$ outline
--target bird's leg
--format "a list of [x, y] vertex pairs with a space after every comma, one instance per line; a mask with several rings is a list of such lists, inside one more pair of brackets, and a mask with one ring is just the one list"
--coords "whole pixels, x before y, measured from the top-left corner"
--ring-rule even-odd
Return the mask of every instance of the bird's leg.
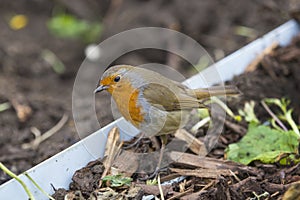
[[161, 170], [161, 165], [163, 157], [163, 154], [166, 146], [167, 140], [167, 135], [161, 135], [160, 137], [161, 141], [161, 145], [159, 157], [158, 163], [154, 172], [149, 176], [148, 176], [145, 178], [139, 179], [143, 181], [156, 177]]
[[160, 136], [161, 142], [161, 146], [159, 158], [158, 163], [156, 169], [156, 171], [160, 171], [159, 170], [161, 166], [161, 163], [163, 158], [163, 154], [166, 146], [167, 140], [167, 135], [162, 135]]
[[141, 133], [141, 135], [137, 138], [135, 142], [126, 146], [123, 147], [124, 151], [125, 150], [129, 149], [139, 144], [142, 139], [144, 138], [145, 134], [146, 133]]

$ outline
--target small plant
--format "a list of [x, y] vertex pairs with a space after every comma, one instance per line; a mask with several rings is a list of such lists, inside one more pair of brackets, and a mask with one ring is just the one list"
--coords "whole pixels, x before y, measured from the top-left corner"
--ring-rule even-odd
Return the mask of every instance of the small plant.
[[[285, 98], [280, 99], [272, 98], [268, 98], [264, 100], [265, 103], [269, 105], [273, 105], [271, 104], [278, 106], [281, 110], [282, 112], [278, 114], [277, 115], [279, 119], [284, 121], [288, 123], [294, 132], [300, 137], [300, 133], [297, 125], [293, 119], [292, 116], [293, 109], [288, 109], [289, 103], [290, 105], [290, 100], [289, 100]], [[273, 117], [272, 122], [272, 124], [275, 124], [275, 120]]]
[[158, 180], [156, 179], [150, 179], [146, 181], [146, 185], [157, 185], [158, 184]]
[[238, 111], [240, 116], [244, 117], [245, 121], [249, 123], [259, 124], [260, 122], [257, 118], [255, 112], [254, 113], [255, 102], [253, 101], [249, 101], [251, 102], [246, 102], [244, 106], [244, 108], [242, 111], [241, 109]]
[[[248, 122], [248, 129], [246, 134], [239, 142], [231, 144], [228, 147], [225, 151], [225, 158], [248, 165], [253, 161], [258, 160], [264, 163], [273, 163], [277, 162], [283, 165], [300, 162], [298, 149], [299, 145], [299, 130], [296, 124], [292, 118], [292, 109], [287, 108], [290, 102], [285, 99], [263, 99], [262, 104], [272, 117], [271, 122], [271, 126], [262, 125], [256, 116], [254, 110], [255, 104], [254, 102], [246, 103], [243, 110], [239, 110], [239, 114], [244, 117], [244, 120]], [[266, 104], [272, 105], [271, 104], [277, 105], [281, 109], [282, 113], [275, 115]], [[284, 120], [292, 127], [292, 131], [287, 129], [280, 120]]]
[[107, 186], [113, 187], [130, 186], [132, 179], [132, 178], [121, 176], [123, 175], [120, 174], [116, 175], [106, 176], [102, 179]]

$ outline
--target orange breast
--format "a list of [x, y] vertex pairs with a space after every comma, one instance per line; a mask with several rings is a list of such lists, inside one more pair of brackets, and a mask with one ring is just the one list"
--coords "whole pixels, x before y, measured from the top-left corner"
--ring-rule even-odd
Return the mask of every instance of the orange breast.
[[113, 97], [117, 105], [120, 112], [126, 120], [130, 121], [133, 125], [139, 128], [140, 123], [142, 122], [144, 118], [143, 109], [138, 102], [139, 94], [139, 90], [132, 87], [130, 83], [125, 83], [119, 88], [115, 88], [112, 94]]

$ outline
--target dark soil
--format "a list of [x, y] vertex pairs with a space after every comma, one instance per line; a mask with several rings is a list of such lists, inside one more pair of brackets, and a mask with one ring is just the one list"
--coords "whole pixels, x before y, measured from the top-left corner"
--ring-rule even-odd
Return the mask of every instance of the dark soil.
[[[243, 95], [237, 101], [233, 101], [228, 104], [235, 108], [234, 104], [239, 106], [237, 107], [242, 107], [246, 101], [253, 100], [259, 105], [261, 100], [264, 98], [280, 98], [284, 97], [291, 100], [291, 106], [294, 110], [294, 116], [298, 125], [300, 122], [300, 104], [299, 106], [300, 96], [299, 92], [300, 88], [300, 76], [299, 78], [300, 70], [299, 64], [300, 60], [300, 35], [294, 38], [290, 45], [285, 48], [280, 48], [276, 49], [270, 54], [264, 57], [260, 64], [258, 69], [250, 73], [245, 73], [242, 75], [233, 79], [232, 83], [235, 83], [238, 88], [243, 91]], [[263, 117], [266, 113], [262, 107], [260, 106], [256, 106], [258, 114]]]
[[[227, 175], [221, 175], [215, 178], [198, 177], [194, 175], [187, 176], [184, 181], [174, 183], [169, 187], [163, 186], [164, 193], [166, 198], [170, 198], [186, 191], [191, 191], [186, 194], [181, 196], [180, 199], [201, 199], [205, 200], [232, 199], [249, 199], [261, 195], [260, 199], [281, 199], [283, 195], [292, 184], [300, 180], [300, 163], [296, 165], [292, 164], [288, 166], [280, 166], [279, 163], [271, 164], [263, 164], [257, 161], [252, 163], [248, 167], [235, 163], [227, 162], [223, 161], [224, 153], [224, 149], [231, 143], [239, 141], [244, 134], [247, 127], [244, 123], [237, 124], [228, 120], [225, 129], [215, 149], [209, 153], [210, 161], [215, 162], [222, 161], [223, 167], [231, 170], [237, 176]], [[235, 110], [242, 109], [246, 101], [252, 100], [256, 102], [256, 115], [261, 120], [268, 120], [270, 117], [264, 108], [260, 105], [260, 101], [265, 98], [278, 98], [285, 97], [291, 100], [291, 107], [294, 108], [294, 117], [299, 123], [300, 111], [299, 103], [300, 95], [299, 91], [300, 83], [298, 76], [300, 72], [300, 34], [293, 39], [289, 46], [285, 47], [277, 47], [270, 53], [263, 58], [254, 71], [245, 73], [234, 78], [229, 84], [235, 83], [243, 94], [240, 98], [229, 101], [229, 106]], [[99, 161], [93, 161], [84, 168], [77, 171], [74, 175], [69, 190], [64, 190], [61, 196], [62, 189], [60, 189], [54, 194], [57, 199], [62, 199], [68, 193], [76, 194], [84, 199], [94, 195], [102, 191], [98, 187], [103, 169], [103, 164]], [[146, 195], [153, 194], [159, 197], [158, 188], [154, 189], [152, 186], [146, 185], [138, 179], [145, 176], [140, 174], [133, 174], [133, 186], [124, 188], [115, 189], [116, 196], [111, 196], [111, 199], [141, 199], [141, 195]], [[139, 145], [135, 152], [150, 152], [154, 145], [148, 139], [143, 139]], [[128, 198], [126, 195], [134, 188], [138, 191], [134, 197]], [[171, 169], [166, 173], [162, 173], [162, 180], [171, 174]], [[181, 165], [182, 169], [193, 169], [189, 164]], [[170, 164], [169, 167], [173, 167], [179, 164]], [[166, 153], [165, 159], [170, 154]], [[239, 127], [240, 129], [233, 128], [235, 126]]]
[[[85, 45], [81, 41], [68, 39], [59, 39], [50, 34], [47, 28], [46, 23], [51, 17], [55, 9], [59, 8], [86, 20], [97, 21], [102, 20], [104, 28], [100, 41], [123, 30], [143, 26], [159, 26], [173, 28], [191, 36], [205, 46], [213, 57], [217, 59], [243, 46], [249, 42], [280, 25], [289, 19], [287, 10], [292, 4], [284, 0], [244, 1], [237, 0], [223, 1], [219, 0], [203, 1], [194, 0], [186, 2], [179, 1], [152, 1], [136, 0], [126, 1], [126, 4], [121, 1], [113, 1], [113, 4], [106, 0], [96, 1], [91, 0], [85, 1], [68, 1], [64, 0], [50, 1], [44, 1], [18, 2], [2, 0], [0, 9], [0, 103], [8, 102], [15, 105], [26, 105], [31, 109], [32, 113], [23, 119], [19, 119], [14, 108], [9, 109], [0, 113], [0, 161], [17, 174], [26, 170], [75, 143], [79, 139], [72, 119], [71, 106], [71, 95], [76, 72], [84, 58], [84, 51]], [[37, 149], [29, 150], [23, 150], [22, 144], [32, 141], [34, 137], [30, 128], [35, 127], [43, 133], [52, 128], [61, 118], [64, 114], [68, 114], [69, 120], [56, 134], [44, 142]], [[119, 62], [131, 64], [160, 61], [166, 64], [166, 58], [155, 52], [143, 53], [125, 55]], [[45, 48], [54, 52], [66, 66], [66, 71], [60, 75], [55, 73], [51, 67], [41, 58], [41, 53]], [[23, 29], [16, 31], [9, 28], [8, 21], [14, 14], [25, 14], [29, 19], [28, 25]], [[245, 37], [236, 34], [235, 30], [236, 26], [246, 26], [254, 29], [254, 34]], [[102, 126], [113, 120], [110, 110], [105, 109], [99, 115]], [[97, 101], [97, 108], [107, 108], [110, 102], [108, 96], [101, 95], [103, 99]], [[0, 172], [0, 183], [7, 181], [9, 177]]]

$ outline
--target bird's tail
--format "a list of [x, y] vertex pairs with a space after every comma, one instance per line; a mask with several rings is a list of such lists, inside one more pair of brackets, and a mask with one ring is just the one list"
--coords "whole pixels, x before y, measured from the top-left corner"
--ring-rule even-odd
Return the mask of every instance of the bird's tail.
[[212, 96], [237, 96], [241, 94], [241, 93], [236, 86], [232, 85], [227, 85], [225, 86], [215, 86], [207, 88], [194, 89], [190, 91], [192, 96], [196, 96], [197, 100], [198, 98], [199, 100], [208, 98]]

